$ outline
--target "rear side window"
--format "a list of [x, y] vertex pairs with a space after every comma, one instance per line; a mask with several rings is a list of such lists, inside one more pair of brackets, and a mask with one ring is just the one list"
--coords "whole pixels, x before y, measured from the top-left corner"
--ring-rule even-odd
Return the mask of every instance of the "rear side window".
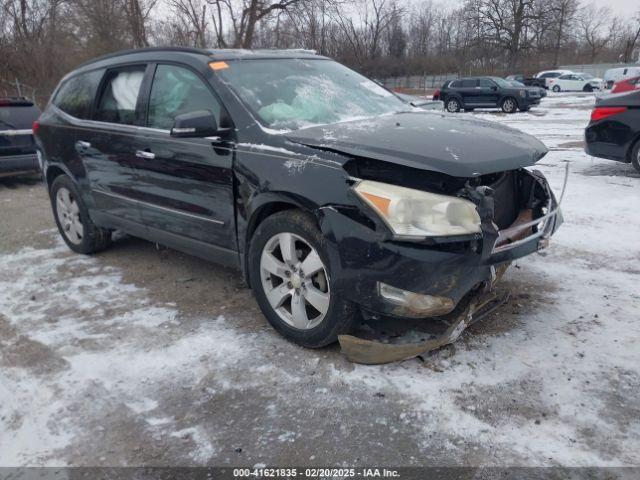
[[95, 116], [96, 119], [104, 122], [133, 125], [137, 123], [137, 117], [136, 108], [145, 71], [146, 66], [136, 66], [114, 70], [110, 70], [107, 74], [103, 86]]
[[182, 67], [171, 65], [158, 65], [154, 77], [149, 100], [147, 126], [154, 128], [169, 130], [173, 125], [175, 117], [179, 115], [201, 110], [210, 110], [214, 115], [219, 126], [221, 122], [221, 105], [204, 82], [192, 71]]
[[29, 129], [32, 127], [32, 123], [39, 117], [39, 109], [33, 105], [0, 106], [0, 130], [16, 130]]
[[471, 88], [476, 86], [476, 80], [474, 79], [468, 79], [466, 80], [462, 80], [461, 83], [461, 87], [464, 88]]
[[[457, 80], [449, 83], [448, 86], [450, 88], [459, 88], [461, 83], [462, 82]], [[445, 86], [446, 87], [447, 87], [446, 83]]]
[[90, 119], [92, 106], [99, 83], [105, 70], [98, 70], [81, 74], [73, 77], [64, 82], [58, 91], [52, 103], [61, 110], [68, 114], [81, 119]]

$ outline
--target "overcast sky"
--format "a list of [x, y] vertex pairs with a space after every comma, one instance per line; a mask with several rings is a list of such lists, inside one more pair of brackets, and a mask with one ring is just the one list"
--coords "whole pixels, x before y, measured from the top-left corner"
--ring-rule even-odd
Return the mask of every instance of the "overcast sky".
[[[609, 6], [614, 14], [615, 15], [622, 16], [626, 18], [632, 17], [634, 15], [640, 10], [640, 0], [607, 0], [603, 1], [594, 1], [595, 6]], [[586, 1], [584, 0], [581, 2], [583, 3]], [[460, 3], [463, 0], [459, 0]]]
[[601, 3], [604, 5], [608, 5], [613, 11], [616, 15], [631, 16], [640, 10], [640, 0], [610, 0]]

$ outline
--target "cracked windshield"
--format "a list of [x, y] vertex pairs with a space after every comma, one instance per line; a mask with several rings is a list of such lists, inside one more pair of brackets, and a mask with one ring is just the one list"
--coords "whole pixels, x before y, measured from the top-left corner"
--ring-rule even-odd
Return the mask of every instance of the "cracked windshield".
[[247, 60], [228, 62], [229, 67], [217, 72], [238, 95], [264, 126], [275, 129], [293, 130], [317, 124], [325, 124], [401, 111], [411, 108], [393, 94], [376, 83], [333, 61], [321, 60], [281, 59], [277, 60]]

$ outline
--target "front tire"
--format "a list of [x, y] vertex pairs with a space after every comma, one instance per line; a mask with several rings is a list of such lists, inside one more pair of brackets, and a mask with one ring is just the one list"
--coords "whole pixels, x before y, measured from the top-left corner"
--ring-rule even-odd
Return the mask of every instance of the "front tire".
[[456, 98], [451, 98], [447, 100], [446, 105], [446, 110], [451, 113], [456, 113], [460, 111], [461, 107], [460, 101]]
[[554, 85], [552, 89], [553, 91], [557, 93], [561, 91], [561, 87], [558, 85]]
[[251, 240], [248, 257], [250, 282], [259, 306], [270, 324], [286, 338], [302, 346], [313, 348], [323, 347], [336, 341], [339, 334], [350, 333], [359, 318], [359, 311], [355, 304], [339, 297], [333, 288], [328, 251], [330, 247], [310, 214], [297, 210], [288, 210], [271, 215], [259, 225]]
[[591, 92], [593, 91], [593, 87], [589, 84], [588, 84], [584, 86], [583, 91], [586, 92]]
[[80, 195], [76, 186], [70, 177], [66, 175], [59, 175], [54, 181], [50, 189], [50, 197], [55, 221], [61, 236], [69, 248], [76, 253], [89, 254], [105, 249], [111, 242], [111, 232], [96, 226], [91, 220], [86, 207]]
[[510, 97], [507, 97], [502, 101], [501, 108], [503, 112], [509, 114], [514, 113], [516, 112], [518, 108], [516, 100]]

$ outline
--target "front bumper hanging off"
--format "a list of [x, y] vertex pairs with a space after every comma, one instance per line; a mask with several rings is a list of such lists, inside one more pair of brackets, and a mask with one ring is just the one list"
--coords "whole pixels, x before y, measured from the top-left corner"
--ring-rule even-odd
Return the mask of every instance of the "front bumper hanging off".
[[546, 246], [551, 235], [561, 221], [560, 205], [565, 192], [569, 169], [567, 164], [565, 171], [565, 177], [560, 198], [556, 201], [547, 183], [544, 185], [548, 195], [548, 202], [544, 214], [534, 219], [531, 210], [522, 210], [510, 228], [492, 232], [490, 243], [484, 246], [491, 265], [492, 278], [485, 281], [462, 299], [450, 314], [436, 318], [449, 322], [447, 330], [437, 337], [417, 343], [400, 344], [384, 343], [344, 334], [338, 337], [342, 351], [350, 361], [363, 364], [381, 364], [404, 360], [416, 357], [456, 341], [467, 327], [491, 313], [508, 301], [510, 296], [509, 292], [499, 295], [493, 289], [502, 277], [513, 259], [523, 255], [512, 256], [511, 252], [526, 248], [536, 251]]
[[349, 360], [355, 363], [366, 364], [380, 364], [396, 362], [416, 357], [454, 342], [459, 338], [466, 328], [491, 313], [509, 300], [510, 292], [499, 295], [493, 291], [468, 299], [454, 318], [445, 332], [437, 337], [418, 343], [395, 344], [383, 343], [364, 339], [349, 335], [340, 335], [338, 338], [342, 351]]

